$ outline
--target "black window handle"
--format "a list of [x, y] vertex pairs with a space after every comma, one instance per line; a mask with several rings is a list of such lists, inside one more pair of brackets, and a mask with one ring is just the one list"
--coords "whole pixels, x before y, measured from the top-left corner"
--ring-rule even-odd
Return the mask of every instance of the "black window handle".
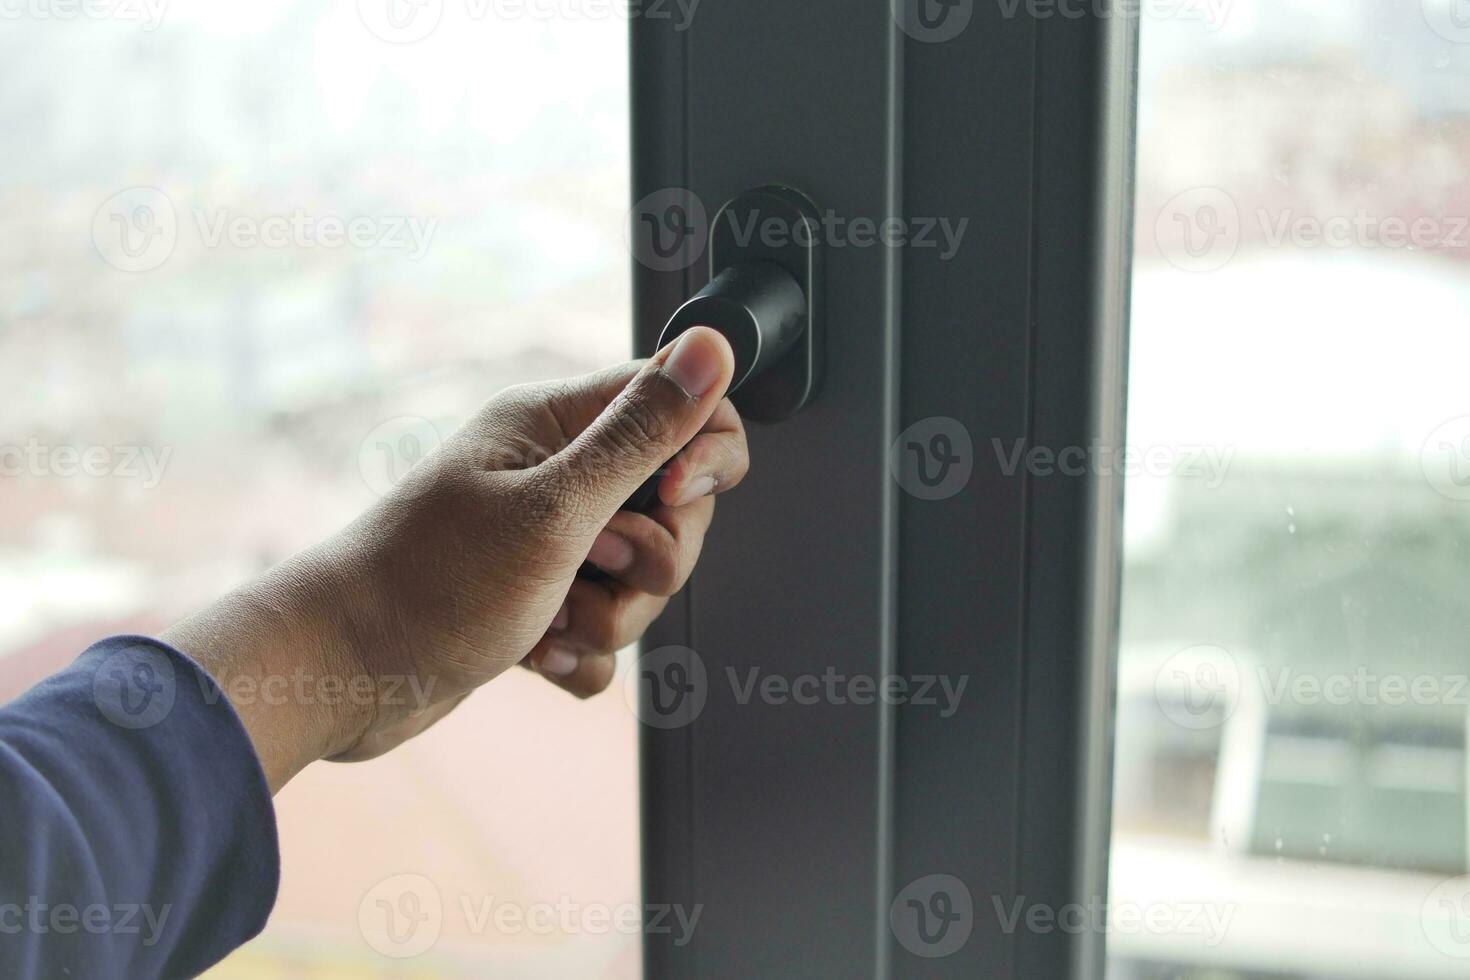
[[[727, 393], [746, 420], [771, 423], [793, 415], [816, 393], [820, 364], [820, 279], [819, 224], [814, 206], [804, 196], [788, 188], [766, 187], [738, 196], [719, 210], [711, 230], [711, 281], [676, 310], [662, 332], [656, 349], [662, 349], [691, 327], [704, 326], [718, 331], [729, 341], [736, 360], [733, 379]], [[635, 491], [621, 509], [646, 514], [658, 505], [657, 487], [664, 471], [658, 471]], [[604, 580], [607, 574], [586, 563], [578, 574], [587, 579]]]

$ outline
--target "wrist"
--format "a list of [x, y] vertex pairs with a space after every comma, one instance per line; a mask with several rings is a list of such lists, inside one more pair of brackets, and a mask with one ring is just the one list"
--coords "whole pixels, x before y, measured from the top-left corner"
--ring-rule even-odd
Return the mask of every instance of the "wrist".
[[273, 794], [311, 762], [344, 752], [372, 726], [375, 698], [356, 695], [367, 676], [356, 648], [349, 610], [329, 577], [316, 573], [312, 562], [300, 555], [163, 632], [162, 639], [191, 656], [213, 677], [245, 725]]

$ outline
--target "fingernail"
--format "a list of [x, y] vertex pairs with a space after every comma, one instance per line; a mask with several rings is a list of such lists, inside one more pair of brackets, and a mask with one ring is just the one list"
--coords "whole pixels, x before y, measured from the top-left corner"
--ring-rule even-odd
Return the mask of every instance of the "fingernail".
[[635, 555], [632, 544], [624, 537], [605, 529], [599, 533], [590, 550], [588, 559], [592, 564], [609, 572], [619, 572], [628, 569], [633, 563]]
[[711, 476], [703, 476], [689, 482], [677, 499], [676, 506], [685, 505], [710, 494], [716, 486], [716, 479]]
[[681, 334], [663, 365], [664, 372], [691, 397], [698, 398], [710, 390], [719, 378], [724, 360], [723, 352], [712, 331], [707, 328], [694, 328]]
[[576, 670], [578, 665], [578, 659], [575, 654], [565, 649], [553, 646], [549, 649], [540, 662], [540, 667], [543, 672], [558, 677], [568, 676]]
[[559, 631], [565, 630], [569, 624], [570, 615], [569, 600], [564, 600], [554, 618], [551, 624], [551, 629]]

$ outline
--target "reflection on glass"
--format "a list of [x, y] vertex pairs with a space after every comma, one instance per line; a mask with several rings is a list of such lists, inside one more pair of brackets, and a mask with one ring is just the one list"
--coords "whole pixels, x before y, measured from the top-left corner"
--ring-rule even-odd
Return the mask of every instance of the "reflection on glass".
[[1230, 0], [1220, 5], [1155, 5], [1142, 18], [1136, 242], [1131, 339], [1128, 504], [1118, 703], [1108, 974], [1115, 978], [1421, 978], [1470, 976], [1470, 867], [1467, 863], [1466, 727], [1470, 716], [1470, 362], [1470, 6], [1456, 0]]
[[[594, 369], [628, 354], [626, 21], [616, 16], [504, 17], [495, 5], [381, 3], [353, 0], [148, 0], [124, 4], [11, 4], [0, 32], [0, 131], [0, 383], [7, 395], [0, 441], [0, 700], [10, 697], [105, 633], [156, 630], [249, 575], [341, 526], [500, 387]], [[638, 902], [635, 722], [617, 690], [584, 705], [519, 669], [483, 691], [427, 736], [372, 764], [313, 767], [278, 797], [284, 871], [280, 901], [265, 933], [213, 972], [220, 977], [636, 977], [639, 937], [609, 923]], [[431, 945], [373, 946], [386, 910], [426, 910], [428, 881], [441, 911]]]

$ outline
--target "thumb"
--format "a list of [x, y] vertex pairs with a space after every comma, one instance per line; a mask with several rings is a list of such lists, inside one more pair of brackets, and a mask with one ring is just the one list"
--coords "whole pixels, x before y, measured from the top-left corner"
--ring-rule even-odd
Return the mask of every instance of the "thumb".
[[569, 480], [580, 489], [579, 497], [604, 519], [610, 518], [632, 494], [700, 431], [722, 399], [734, 375], [734, 354], [726, 338], [709, 327], [695, 327], [685, 331], [652, 358], [602, 412], [560, 455]]

